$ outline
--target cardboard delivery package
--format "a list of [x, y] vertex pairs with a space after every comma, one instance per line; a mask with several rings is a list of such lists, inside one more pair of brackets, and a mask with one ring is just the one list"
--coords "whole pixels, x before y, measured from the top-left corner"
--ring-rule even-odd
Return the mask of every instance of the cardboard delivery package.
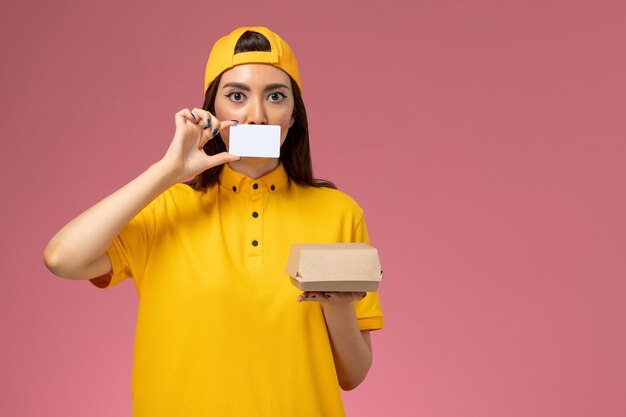
[[303, 291], [338, 291], [371, 292], [376, 291], [383, 276], [377, 249], [365, 243], [334, 243], [330, 244], [292, 244], [286, 267], [286, 273], [290, 276], [292, 284]]

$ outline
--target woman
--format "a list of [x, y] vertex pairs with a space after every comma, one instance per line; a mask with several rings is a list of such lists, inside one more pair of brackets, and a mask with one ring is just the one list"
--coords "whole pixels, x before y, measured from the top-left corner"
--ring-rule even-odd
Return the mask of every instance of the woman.
[[[313, 179], [310, 157], [306, 113], [301, 97], [302, 86], [294, 53], [284, 40], [265, 27], [243, 27], [218, 40], [209, 56], [205, 76], [205, 101], [202, 109], [183, 109], [175, 115], [176, 133], [164, 157], [135, 179], [77, 217], [56, 234], [45, 249], [44, 262], [56, 276], [88, 280], [99, 288], [108, 288], [132, 277], [140, 298], [136, 332], [132, 382], [133, 416], [344, 416], [339, 387], [350, 391], [362, 382], [371, 366], [372, 355], [369, 331], [383, 328], [383, 317], [377, 293], [301, 293], [283, 272], [291, 243], [369, 242], [361, 208], [348, 196], [336, 190], [331, 183]], [[281, 126], [281, 158], [240, 158], [226, 152], [229, 141], [229, 128], [237, 123]]]

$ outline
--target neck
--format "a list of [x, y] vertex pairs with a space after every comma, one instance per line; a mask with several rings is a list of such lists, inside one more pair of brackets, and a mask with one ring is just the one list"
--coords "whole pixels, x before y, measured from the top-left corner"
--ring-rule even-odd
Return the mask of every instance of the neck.
[[242, 157], [240, 161], [231, 162], [228, 164], [232, 169], [245, 175], [253, 179], [257, 179], [271, 171], [279, 165], [279, 158], [264, 158]]

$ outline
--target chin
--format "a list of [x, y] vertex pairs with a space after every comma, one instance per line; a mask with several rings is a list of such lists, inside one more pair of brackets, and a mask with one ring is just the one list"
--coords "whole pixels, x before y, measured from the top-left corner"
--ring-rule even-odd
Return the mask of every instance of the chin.
[[269, 161], [275, 161], [279, 159], [279, 158], [259, 157], [244, 157], [246, 156], [242, 157], [241, 161], [235, 161], [235, 163], [241, 162], [254, 163], [258, 163], [260, 164], [265, 163]]

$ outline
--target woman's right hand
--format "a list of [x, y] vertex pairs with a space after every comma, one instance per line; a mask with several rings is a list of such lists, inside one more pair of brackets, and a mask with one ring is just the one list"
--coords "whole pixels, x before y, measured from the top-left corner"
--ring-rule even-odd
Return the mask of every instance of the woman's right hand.
[[210, 156], [204, 152], [203, 146], [221, 131], [239, 122], [235, 121], [220, 121], [208, 111], [196, 108], [190, 110], [186, 108], [175, 114], [175, 120], [176, 130], [172, 141], [165, 155], [161, 161], [167, 168], [168, 172], [176, 182], [183, 182], [188, 181], [207, 169], [224, 163], [237, 161], [241, 158], [225, 152]]
[[[44, 251], [44, 263], [57, 276], [75, 279], [87, 279], [107, 275], [112, 271], [112, 264], [106, 252], [120, 231], [147, 205], [176, 182], [191, 179], [208, 168], [231, 161], [239, 160], [239, 156], [233, 156], [226, 152], [211, 157], [204, 152], [203, 147], [218, 132], [238, 122], [234, 121], [221, 122], [207, 111], [200, 109], [184, 109], [175, 114], [176, 131], [173, 139], [164, 157], [130, 182], [88, 209], [64, 226], [50, 241]], [[107, 280], [103, 278], [93, 282], [99, 286], [104, 285]], [[206, 128], [206, 121], [210, 120], [211, 128]]]

